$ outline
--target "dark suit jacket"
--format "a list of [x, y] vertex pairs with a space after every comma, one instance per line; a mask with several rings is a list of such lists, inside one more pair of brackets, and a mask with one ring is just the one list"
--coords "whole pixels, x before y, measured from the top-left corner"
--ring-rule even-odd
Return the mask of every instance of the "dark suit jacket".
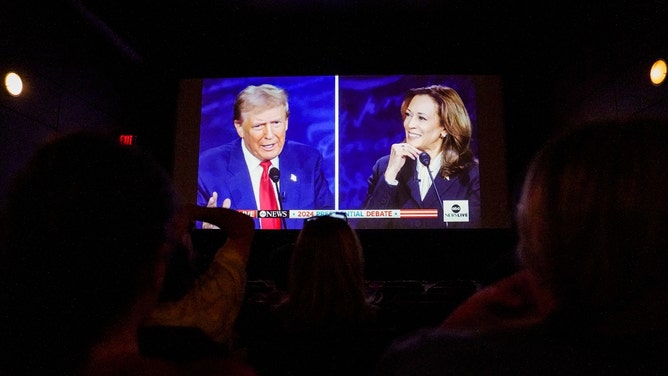
[[[283, 210], [316, 209], [334, 209], [334, 199], [327, 180], [321, 167], [323, 158], [317, 149], [304, 144], [287, 140], [280, 155], [280, 180], [281, 202]], [[253, 210], [257, 209], [250, 176], [247, 168], [242, 149], [241, 140], [237, 140], [206, 151], [200, 155], [199, 164], [198, 191], [197, 205], [206, 205], [213, 192], [218, 192], [219, 206], [225, 198], [231, 198], [231, 208], [237, 210]], [[303, 219], [286, 219], [288, 229], [302, 229]], [[260, 227], [256, 218], [256, 228]]]
[[[420, 198], [419, 182], [416, 175], [416, 160], [408, 159], [397, 176], [398, 185], [392, 186], [385, 181], [384, 174], [389, 162], [389, 155], [381, 158], [375, 163], [372, 174], [369, 179], [369, 187], [364, 205], [364, 209], [408, 209], [425, 208], [438, 209], [438, 218], [367, 219], [357, 222], [357, 228], [472, 228], [480, 227], [480, 188], [479, 169], [476, 162], [448, 180], [444, 179], [438, 175], [434, 176], [434, 183], [426, 195], [424, 201]], [[443, 222], [443, 211], [434, 188], [438, 189], [441, 200], [469, 200], [469, 222]]]

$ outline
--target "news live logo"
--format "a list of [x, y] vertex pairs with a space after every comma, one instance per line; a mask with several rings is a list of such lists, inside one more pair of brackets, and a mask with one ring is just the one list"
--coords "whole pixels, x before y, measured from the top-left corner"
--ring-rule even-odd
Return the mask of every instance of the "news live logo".
[[468, 200], [443, 200], [443, 218], [444, 222], [469, 222], [469, 209]]
[[261, 218], [288, 218], [289, 216], [289, 211], [287, 210], [259, 210], [258, 213], [258, 217]]

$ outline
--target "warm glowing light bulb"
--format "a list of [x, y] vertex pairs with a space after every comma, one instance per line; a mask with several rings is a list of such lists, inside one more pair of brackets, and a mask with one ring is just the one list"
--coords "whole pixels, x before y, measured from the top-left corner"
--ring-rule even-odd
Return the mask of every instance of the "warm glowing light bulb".
[[660, 85], [665, 80], [667, 72], [667, 66], [665, 60], [661, 59], [655, 62], [652, 66], [650, 73], [650, 79], [654, 85]]
[[5, 77], [5, 86], [7, 90], [11, 95], [16, 96], [21, 95], [23, 88], [23, 84], [20, 76], [13, 72], [9, 72]]

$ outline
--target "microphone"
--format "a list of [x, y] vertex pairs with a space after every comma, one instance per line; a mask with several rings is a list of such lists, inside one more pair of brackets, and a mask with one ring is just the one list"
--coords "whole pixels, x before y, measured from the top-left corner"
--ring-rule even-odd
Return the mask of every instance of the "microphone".
[[[282, 203], [283, 199], [283, 195], [281, 193], [279, 189], [278, 183], [280, 179], [280, 172], [278, 168], [274, 167], [272, 167], [269, 171], [268, 173], [270, 178], [274, 183], [276, 191], [278, 194], [278, 200], [279, 210], [283, 211]], [[285, 230], [287, 227], [285, 218], [281, 216], [282, 226]]]
[[269, 171], [268, 173], [270, 178], [274, 183], [278, 183], [278, 182], [280, 178], [280, 172], [277, 167], [272, 167]]
[[[429, 154], [425, 152], [423, 152], [419, 155], [419, 159], [422, 164], [427, 167], [429, 167], [430, 162], [431, 158]], [[431, 175], [431, 172], [430, 173]]]
[[429, 170], [429, 166], [431, 159], [430, 155], [426, 152], [422, 152], [421, 154], [420, 152], [419, 158], [420, 162], [426, 167], [429, 174], [429, 176], [437, 196], [440, 205], [442, 210], [443, 210], [443, 202], [441, 198], [437, 188], [435, 185], [433, 176], [430, 169]]

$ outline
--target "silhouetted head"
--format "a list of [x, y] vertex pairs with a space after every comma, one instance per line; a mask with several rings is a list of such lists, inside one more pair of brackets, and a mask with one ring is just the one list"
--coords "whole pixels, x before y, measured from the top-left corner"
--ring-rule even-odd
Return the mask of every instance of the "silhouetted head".
[[120, 145], [116, 138], [90, 133], [77, 133], [60, 138], [40, 148], [16, 178], [8, 196], [8, 207], [4, 214], [1, 269], [3, 341], [12, 350], [3, 349], [3, 356], [15, 354], [37, 372], [43, 366], [50, 370], [67, 370], [81, 363], [91, 345], [97, 341], [112, 324], [123, 318], [138, 299], [157, 294], [160, 270], [170, 238], [170, 227], [176, 206], [172, 185], [165, 171], [151, 158], [134, 147]]
[[368, 314], [364, 276], [364, 262], [362, 248], [356, 233], [344, 219], [327, 216], [308, 219], [299, 234], [293, 250], [290, 264], [288, 282], [290, 313], [295, 322], [301, 321], [305, 324], [317, 324], [323, 322], [346, 321], [359, 321]]
[[656, 287], [668, 288], [668, 170], [665, 164], [668, 159], [668, 124], [637, 120], [625, 122], [607, 122], [584, 127], [548, 143], [536, 156], [526, 177], [518, 213], [518, 222], [520, 234], [520, 255], [522, 260], [553, 293], [563, 305], [588, 312], [600, 312]]

